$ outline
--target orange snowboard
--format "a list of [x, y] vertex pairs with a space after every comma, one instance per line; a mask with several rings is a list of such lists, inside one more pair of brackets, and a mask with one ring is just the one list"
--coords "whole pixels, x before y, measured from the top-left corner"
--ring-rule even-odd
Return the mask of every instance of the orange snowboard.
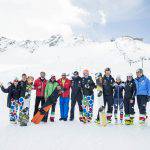
[[[39, 124], [41, 122], [45, 115], [43, 113], [42, 115], [40, 111], [38, 111], [35, 115], [31, 121], [32, 122], [36, 124]], [[48, 112], [51, 107], [51, 105], [48, 106], [43, 109], [45, 112]]]

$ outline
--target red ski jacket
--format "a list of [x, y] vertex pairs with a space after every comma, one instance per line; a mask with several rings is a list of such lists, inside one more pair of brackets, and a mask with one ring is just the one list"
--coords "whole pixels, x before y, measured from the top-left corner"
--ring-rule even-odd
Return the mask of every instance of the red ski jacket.
[[35, 80], [34, 84], [34, 88], [36, 91], [36, 96], [39, 97], [44, 97], [45, 90], [47, 82], [47, 80], [46, 79], [42, 80], [41, 78], [37, 78], [39, 79]]
[[70, 97], [70, 93], [71, 81], [70, 80], [66, 78], [64, 82], [63, 81], [62, 77], [61, 79], [60, 79], [57, 81], [61, 87], [62, 87], [64, 91], [61, 96], [64, 98]]

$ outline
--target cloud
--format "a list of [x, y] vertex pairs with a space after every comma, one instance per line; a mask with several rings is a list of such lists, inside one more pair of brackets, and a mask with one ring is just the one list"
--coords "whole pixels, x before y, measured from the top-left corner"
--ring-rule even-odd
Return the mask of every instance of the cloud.
[[14, 38], [21, 38], [25, 39], [27, 38], [34, 39], [45, 38], [54, 33], [60, 33], [64, 35], [65, 36], [69, 36], [73, 34], [72, 28], [71, 27], [72, 25], [77, 26], [84, 26], [84, 22], [82, 21], [82, 17], [87, 16], [86, 12], [76, 6], [73, 6], [70, 0], [34, 0], [0, 0], [0, 13], [1, 23], [0, 34], [8, 36]]

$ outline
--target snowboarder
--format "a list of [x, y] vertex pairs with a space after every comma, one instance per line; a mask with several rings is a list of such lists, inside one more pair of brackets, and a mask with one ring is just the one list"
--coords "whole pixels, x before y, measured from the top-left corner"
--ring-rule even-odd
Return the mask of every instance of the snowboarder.
[[[57, 81], [56, 82], [56, 78], [55, 75], [51, 75], [51, 77], [49, 81], [47, 82], [45, 90], [45, 100], [46, 102], [49, 96], [50, 98], [50, 96], [58, 85], [59, 85]], [[55, 101], [52, 105], [50, 119], [51, 122], [54, 122], [55, 116], [55, 109], [57, 101]]]
[[62, 90], [62, 88], [58, 85], [59, 86], [55, 87], [54, 91], [52, 93], [47, 99], [47, 100], [44, 104], [39, 110], [36, 114], [31, 121], [36, 124], [39, 124], [44, 117], [46, 115], [47, 115], [48, 112], [51, 107], [52, 107], [53, 103], [56, 103], [57, 100], [60, 95], [62, 95], [62, 94], [64, 90]]
[[24, 98], [22, 98], [22, 101], [21, 101], [21, 97], [19, 103], [20, 101], [23, 103], [22, 107], [23, 105], [23, 107], [19, 114], [19, 120], [20, 126], [27, 126], [29, 121], [29, 112], [30, 108], [31, 94], [32, 89], [34, 88], [33, 85], [34, 78], [32, 76], [28, 76], [27, 78], [26, 89]]
[[123, 121], [123, 114], [124, 116], [123, 111], [123, 104], [124, 106], [123, 99], [123, 93], [125, 85], [124, 84], [122, 81], [120, 76], [117, 76], [116, 79], [116, 81], [113, 86], [114, 88], [114, 112], [115, 122], [117, 125], [118, 121], [118, 108], [119, 106], [120, 114], [120, 122], [122, 125]]
[[7, 88], [3, 88], [5, 87], [1, 84], [3, 83], [0, 84], [1, 89], [4, 93], [8, 93], [8, 101], [10, 109], [9, 115], [10, 119], [9, 117], [11, 123], [15, 123], [16, 124], [18, 120], [18, 101], [20, 97], [20, 90], [18, 85], [18, 81], [19, 82], [17, 78], [13, 81], [14, 82], [9, 84], [11, 85]]
[[96, 82], [97, 96], [98, 97], [99, 107], [97, 117], [95, 121], [97, 124], [100, 124], [100, 118], [101, 120], [100, 115], [100, 113], [105, 110], [102, 109], [105, 109], [101, 107], [104, 106], [104, 105], [101, 98], [103, 93], [102, 86], [102, 73], [97, 73], [95, 74]]
[[74, 119], [74, 111], [76, 103], [76, 102], [78, 103], [80, 115], [79, 116], [79, 120], [82, 121], [82, 115], [83, 111], [82, 106], [82, 101], [83, 97], [82, 90], [82, 79], [79, 75], [79, 72], [77, 71], [76, 70], [73, 74], [73, 76], [71, 82], [71, 90], [72, 88], [71, 95], [71, 104], [70, 117], [70, 121], [73, 121]]
[[93, 116], [93, 112], [94, 96], [94, 91], [93, 91], [96, 86], [92, 78], [89, 74], [89, 72], [87, 69], [83, 71], [82, 85], [83, 93], [82, 107], [83, 109], [83, 119], [84, 123], [89, 122], [91, 122]]
[[59, 120], [67, 121], [68, 117], [69, 106], [70, 94], [71, 81], [68, 79], [66, 73], [62, 73], [62, 77], [57, 81], [63, 90], [64, 92], [61, 94], [60, 99], [60, 112], [61, 116]]
[[135, 81], [136, 85], [136, 90], [137, 102], [139, 110], [140, 115], [139, 118], [139, 124], [145, 124], [146, 116], [147, 118], [146, 113], [146, 109], [147, 103], [150, 99], [150, 81], [143, 73], [143, 69], [138, 69], [136, 72], [137, 77], [136, 77]]
[[114, 99], [113, 98], [113, 85], [115, 81], [113, 77], [111, 76], [111, 72], [110, 68], [106, 68], [105, 71], [105, 73], [103, 77], [103, 83], [102, 81], [103, 91], [104, 107], [106, 107], [106, 103], [108, 107], [107, 108], [107, 122], [110, 123], [111, 123], [112, 114], [113, 110]]
[[[41, 72], [40, 75], [40, 77], [39, 78], [35, 80], [34, 84], [34, 88], [36, 91], [36, 97], [35, 104], [34, 115], [38, 112], [40, 103], [41, 103], [41, 106], [43, 106], [45, 102], [45, 100], [44, 96], [47, 80], [45, 78], [46, 75], [45, 72]], [[47, 122], [47, 117], [45, 116], [46, 117], [42, 120], [45, 122]]]
[[131, 73], [127, 75], [127, 79], [125, 83], [125, 85], [124, 92], [125, 90], [124, 97], [124, 101], [125, 117], [125, 124], [128, 125], [133, 125], [134, 121], [134, 116], [135, 112], [134, 109], [135, 101], [136, 87], [135, 82], [133, 78], [133, 76]]

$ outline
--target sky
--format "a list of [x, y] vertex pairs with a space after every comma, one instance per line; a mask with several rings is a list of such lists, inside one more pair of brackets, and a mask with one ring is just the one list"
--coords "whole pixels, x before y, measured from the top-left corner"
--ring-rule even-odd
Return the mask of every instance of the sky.
[[82, 35], [86, 37], [95, 41], [104, 41], [109, 40], [113, 37], [116, 38], [121, 36], [128, 35], [144, 38], [144, 41], [150, 43], [150, 5], [150, 1], [146, 0], [54, 0], [5, 0], [0, 0], [0, 35], [15, 39], [44, 39], [48, 38], [51, 34], [62, 34], [66, 39], [73, 35]]

